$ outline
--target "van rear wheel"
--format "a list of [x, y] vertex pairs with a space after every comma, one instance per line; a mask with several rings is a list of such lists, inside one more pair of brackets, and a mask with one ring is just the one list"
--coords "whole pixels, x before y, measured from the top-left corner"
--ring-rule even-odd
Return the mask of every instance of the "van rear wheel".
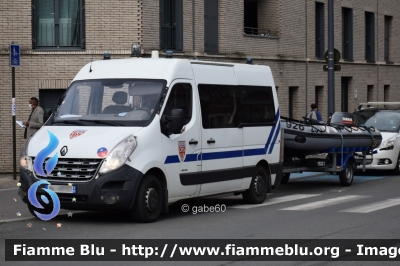
[[268, 184], [268, 176], [267, 172], [264, 167], [260, 166], [258, 166], [257, 165], [255, 174], [252, 178], [251, 183], [249, 189], [242, 193], [243, 198], [246, 203], [253, 204], [259, 204], [263, 203], [265, 199], [267, 194]]
[[134, 205], [131, 213], [134, 219], [140, 222], [146, 223], [155, 222], [160, 215], [162, 209], [163, 203], [163, 194], [162, 187], [159, 180], [155, 176], [151, 175], [146, 175], [143, 179], [139, 186]]

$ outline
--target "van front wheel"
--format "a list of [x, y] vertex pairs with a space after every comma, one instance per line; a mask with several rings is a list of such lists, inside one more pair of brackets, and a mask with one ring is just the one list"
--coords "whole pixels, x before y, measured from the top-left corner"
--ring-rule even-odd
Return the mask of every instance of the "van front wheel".
[[252, 179], [251, 182], [249, 189], [242, 193], [243, 198], [246, 203], [253, 204], [259, 204], [263, 203], [265, 199], [267, 194], [268, 182], [268, 175], [265, 169], [261, 166], [257, 166], [255, 174]]
[[155, 222], [160, 215], [162, 209], [163, 203], [162, 187], [159, 181], [154, 175], [149, 175], [144, 177], [140, 185], [136, 196], [135, 203], [131, 212], [133, 217], [140, 222], [146, 223]]

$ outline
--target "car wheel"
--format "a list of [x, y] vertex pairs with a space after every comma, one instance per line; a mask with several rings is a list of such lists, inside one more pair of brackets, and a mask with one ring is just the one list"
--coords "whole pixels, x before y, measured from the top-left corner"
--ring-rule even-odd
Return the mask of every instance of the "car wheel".
[[396, 166], [395, 167], [392, 171], [392, 174], [395, 175], [400, 175], [400, 162], [399, 164], [400, 159], [400, 155], [399, 153], [397, 160]]
[[282, 174], [281, 184], [287, 184], [290, 178], [290, 173], [286, 173]]
[[131, 211], [133, 218], [140, 222], [146, 223], [155, 222], [160, 215], [162, 209], [163, 203], [163, 194], [162, 187], [159, 180], [153, 175], [149, 175], [144, 177], [138, 189], [138, 190], [133, 208]]
[[258, 166], [257, 165], [255, 174], [252, 179], [251, 182], [249, 189], [242, 193], [243, 198], [246, 203], [253, 204], [258, 204], [263, 203], [265, 199], [267, 194], [268, 184], [268, 176], [267, 172], [264, 167], [260, 166]]
[[339, 177], [341, 185], [344, 186], [349, 186], [352, 184], [354, 176], [354, 168], [352, 164], [350, 163], [348, 163], [346, 169], [343, 171], [339, 173]]

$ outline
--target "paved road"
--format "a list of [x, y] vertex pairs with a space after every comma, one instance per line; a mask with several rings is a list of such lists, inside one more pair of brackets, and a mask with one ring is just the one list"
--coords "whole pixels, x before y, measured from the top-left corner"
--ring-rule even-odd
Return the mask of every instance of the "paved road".
[[[399, 225], [400, 217], [400, 176], [383, 176], [379, 174], [357, 175], [352, 187], [341, 187], [337, 175], [317, 175], [309, 174], [293, 175], [288, 184], [282, 185], [272, 193], [264, 203], [256, 206], [243, 204], [240, 197], [211, 198], [181, 202], [172, 206], [169, 214], [163, 215], [156, 223], [148, 224], [133, 223], [124, 213], [86, 212], [74, 213], [72, 217], [61, 215], [47, 222], [36, 219], [0, 223], [0, 239], [85, 239], [95, 239], [99, 238], [112, 239], [279, 239], [364, 239], [372, 238], [382, 239], [400, 239]], [[16, 195], [17, 190], [1, 190], [0, 194], [2, 219], [15, 219], [18, 211], [25, 217], [30, 217], [29, 212]], [[192, 213], [193, 207], [212, 206], [216, 204], [224, 204], [228, 207], [224, 213]], [[180, 262], [167, 265], [185, 265], [189, 264], [210, 265], [242, 265], [242, 262]], [[325, 265], [333, 262], [276, 262], [272, 265]], [[376, 265], [377, 262], [363, 263], [338, 262], [337, 265]], [[88, 263], [74, 263], [74, 265], [109, 265], [110, 262], [90, 262]], [[73, 265], [67, 262], [43, 262], [42, 265]], [[38, 265], [37, 262], [8, 263], [4, 265]], [[0, 241], [0, 257], [4, 260], [4, 241]], [[189, 213], [183, 213], [181, 209], [182, 204], [188, 204], [190, 209]], [[139, 263], [139, 264], [164, 265], [160, 262]], [[132, 262], [122, 262], [115, 265], [132, 265]], [[248, 264], [251, 265], [266, 265], [262, 262]], [[387, 265], [392, 263], [387, 262], [378, 264]], [[57, 223], [61, 223], [62, 227], [57, 227]], [[30, 222], [33, 227], [27, 227]]]

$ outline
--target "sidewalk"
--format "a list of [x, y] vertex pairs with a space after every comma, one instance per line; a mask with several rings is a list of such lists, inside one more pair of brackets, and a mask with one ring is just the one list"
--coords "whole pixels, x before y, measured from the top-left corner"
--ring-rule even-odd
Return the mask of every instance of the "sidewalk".
[[0, 174], [0, 190], [4, 189], [17, 188], [17, 184], [19, 181], [19, 173], [17, 173], [16, 180], [13, 180], [13, 175], [12, 173], [10, 174]]

